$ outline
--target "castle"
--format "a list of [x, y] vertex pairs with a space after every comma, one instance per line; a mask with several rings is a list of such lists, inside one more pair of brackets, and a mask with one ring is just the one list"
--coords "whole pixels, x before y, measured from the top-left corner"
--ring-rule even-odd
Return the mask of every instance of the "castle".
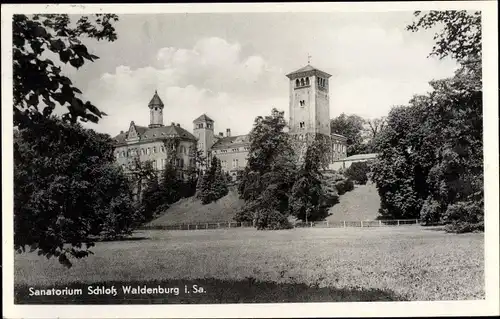
[[[248, 135], [232, 136], [230, 128], [226, 129], [226, 134], [221, 133], [215, 134], [215, 121], [204, 113], [194, 120], [192, 133], [174, 122], [167, 126], [163, 124], [163, 113], [164, 105], [156, 91], [148, 105], [150, 116], [150, 124], [146, 127], [136, 125], [132, 120], [127, 131], [123, 131], [113, 138], [116, 147], [115, 154], [117, 162], [126, 169], [134, 165], [134, 158], [144, 161], [151, 161], [154, 169], [162, 170], [169, 160], [178, 168], [181, 178], [184, 172], [196, 165], [194, 156], [198, 150], [204, 158], [210, 159], [214, 156], [221, 160], [222, 170], [229, 173], [234, 180], [247, 164], [247, 156], [250, 143]], [[286, 75], [289, 80], [289, 115], [288, 132], [298, 146], [298, 151], [302, 157], [307, 146], [311, 141], [320, 138], [326, 142], [329, 150], [327, 156], [329, 164], [346, 157], [346, 138], [341, 135], [331, 133], [330, 128], [329, 95], [329, 79], [331, 75], [308, 64], [308, 65]]]

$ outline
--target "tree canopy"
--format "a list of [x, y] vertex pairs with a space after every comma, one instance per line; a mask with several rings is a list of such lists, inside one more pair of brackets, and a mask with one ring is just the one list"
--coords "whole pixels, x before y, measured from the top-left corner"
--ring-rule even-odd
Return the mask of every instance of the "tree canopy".
[[60, 63], [69, 64], [77, 69], [81, 67], [88, 61], [95, 61], [98, 57], [90, 53], [86, 45], [82, 42], [82, 38], [91, 38], [99, 40], [115, 41], [117, 37], [113, 24], [119, 18], [113, 14], [96, 14], [92, 16], [82, 16], [73, 24], [68, 14], [39, 14], [31, 16], [19, 14], [13, 16], [13, 58], [14, 126], [28, 126], [33, 115], [38, 113], [47, 116], [52, 115], [57, 103], [68, 110], [61, 118], [75, 124], [79, 120], [96, 122], [105, 114], [89, 101], [83, 101], [79, 96], [82, 92], [75, 86], [69, 78], [61, 73]]

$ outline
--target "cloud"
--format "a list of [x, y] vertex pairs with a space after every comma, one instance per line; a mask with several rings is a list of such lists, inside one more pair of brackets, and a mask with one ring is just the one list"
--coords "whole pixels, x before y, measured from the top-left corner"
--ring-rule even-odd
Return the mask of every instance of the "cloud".
[[[279, 107], [284, 110], [287, 106], [287, 83], [278, 69], [270, 66], [263, 57], [254, 55], [243, 57], [241, 51], [241, 46], [237, 43], [229, 43], [223, 39], [211, 37], [202, 39], [195, 44], [192, 49], [167, 47], [159, 50], [156, 56], [161, 66], [132, 69], [127, 66], [118, 66], [113, 73], [105, 73], [98, 79], [90, 83], [85, 93], [86, 97], [109, 115], [100, 121], [98, 128], [114, 136], [121, 130], [126, 130], [131, 120], [140, 125], [147, 125], [149, 121], [149, 110], [147, 106], [156, 89], [165, 105], [164, 114], [164, 124], [169, 125], [172, 121], [192, 131], [192, 121], [202, 113], [206, 113], [215, 120], [216, 131], [224, 131], [231, 127], [233, 134], [247, 134], [251, 128], [255, 117], [259, 115], [268, 114], [273, 106]], [[276, 94], [282, 97], [276, 99]]]

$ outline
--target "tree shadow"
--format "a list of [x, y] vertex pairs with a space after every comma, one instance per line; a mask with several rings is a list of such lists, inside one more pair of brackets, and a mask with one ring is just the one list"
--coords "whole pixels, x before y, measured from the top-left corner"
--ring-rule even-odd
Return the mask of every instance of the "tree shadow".
[[[311, 286], [301, 283], [279, 283], [268, 281], [258, 281], [253, 278], [248, 278], [241, 280], [221, 280], [212, 278], [204, 279], [185, 280], [181, 279], [125, 282], [75, 283], [59, 286], [61, 290], [68, 289], [66, 295], [33, 295], [34, 289], [52, 289], [53, 286], [42, 287], [38, 286], [18, 285], [14, 286], [15, 304], [179, 304], [266, 303], [315, 302], [404, 301], [404, 298], [388, 290], [358, 288], [354, 289]], [[116, 297], [112, 294], [89, 294], [88, 289], [90, 285], [94, 288], [99, 287], [115, 288], [117, 292]], [[128, 286], [132, 288], [143, 288], [144, 291], [133, 294], [131, 289], [128, 293], [124, 293], [123, 286]], [[74, 295], [75, 289], [81, 289], [81, 293]], [[71, 290], [73, 290], [73, 295], [69, 295]], [[147, 288], [151, 289], [148, 294]]]

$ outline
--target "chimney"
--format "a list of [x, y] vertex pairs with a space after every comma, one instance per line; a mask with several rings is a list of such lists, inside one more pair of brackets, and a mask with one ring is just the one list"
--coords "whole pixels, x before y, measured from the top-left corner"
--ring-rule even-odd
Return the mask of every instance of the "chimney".
[[175, 126], [175, 123], [173, 122], [171, 122], [171, 126]]
[[123, 129], [121, 132], [120, 130], [120, 134], [123, 134], [124, 133]]
[[177, 123], [177, 127], [180, 127], [180, 123]]
[[219, 136], [222, 137], [223, 137], [223, 132], [219, 132]]
[[229, 137], [231, 136], [231, 132], [230, 128], [227, 128], [226, 131], [226, 136]]

